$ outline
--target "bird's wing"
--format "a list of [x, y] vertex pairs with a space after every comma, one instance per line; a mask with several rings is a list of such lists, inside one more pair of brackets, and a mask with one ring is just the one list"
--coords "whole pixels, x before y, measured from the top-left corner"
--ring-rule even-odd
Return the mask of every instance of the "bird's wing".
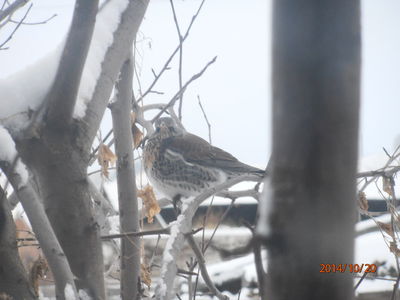
[[202, 166], [219, 168], [228, 171], [242, 173], [259, 173], [263, 171], [240, 162], [233, 156], [227, 152], [217, 147], [211, 145], [203, 139], [195, 135], [188, 133], [181, 136], [174, 136], [163, 140], [161, 146], [161, 151], [171, 152], [174, 154], [180, 155], [186, 162], [202, 165]]

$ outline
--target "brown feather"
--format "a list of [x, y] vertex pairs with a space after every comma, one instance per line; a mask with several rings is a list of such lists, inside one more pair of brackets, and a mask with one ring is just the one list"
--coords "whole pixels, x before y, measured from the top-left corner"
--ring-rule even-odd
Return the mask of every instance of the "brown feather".
[[226, 169], [233, 172], [244, 173], [263, 173], [263, 171], [240, 162], [233, 156], [227, 152], [217, 147], [211, 145], [203, 139], [195, 135], [188, 133], [167, 138], [162, 141], [160, 151], [164, 151], [169, 150], [179, 154], [189, 163], [194, 163], [205, 166], [220, 168]]

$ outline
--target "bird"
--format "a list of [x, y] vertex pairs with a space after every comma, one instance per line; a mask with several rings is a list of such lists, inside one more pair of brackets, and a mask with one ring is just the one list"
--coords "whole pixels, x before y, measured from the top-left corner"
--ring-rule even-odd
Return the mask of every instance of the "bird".
[[265, 171], [251, 166], [241, 162], [231, 154], [219, 148], [212, 145], [200, 137], [188, 132], [181, 127], [170, 117], [161, 117], [154, 122], [155, 128], [154, 133], [150, 135], [145, 145], [143, 153], [144, 163], [144, 169], [151, 184], [156, 190], [160, 192], [173, 201], [175, 207], [177, 201], [187, 197], [196, 196], [208, 189], [240, 175], [257, 175], [263, 178]]

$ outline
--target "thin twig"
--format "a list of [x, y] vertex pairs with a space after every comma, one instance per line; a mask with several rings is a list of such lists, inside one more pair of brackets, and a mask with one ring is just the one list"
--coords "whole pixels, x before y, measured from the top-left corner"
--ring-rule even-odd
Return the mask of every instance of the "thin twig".
[[9, 48], [3, 48], [4, 45], [10, 41], [15, 33], [21, 25], [26, 18], [33, 5], [34, 4], [31, 4], [26, 11], [24, 15], [17, 25], [5, 41], [1, 44], [0, 45], [0, 50], [5, 50]]
[[193, 251], [196, 256], [201, 272], [204, 281], [209, 289], [217, 298], [221, 300], [225, 300], [230, 299], [225, 295], [224, 295], [216, 288], [209, 275], [205, 264], [205, 260], [203, 255], [200, 249], [196, 243], [192, 235], [188, 234], [189, 235], [186, 235], [187, 240]]
[[[49, 21], [58, 16], [57, 14], [53, 14], [52, 16], [42, 21], [36, 22], [23, 22], [20, 24], [25, 25], [40, 25], [48, 23]], [[10, 19], [9, 22], [12, 23], [16, 23], [16, 24], [20, 22]]]
[[[183, 38], [180, 29], [176, 13], [173, 2], [173, 0], [170, 0], [170, 2], [173, 14], [174, 22], [176, 26], [178, 36], [179, 40], [179, 65], [178, 69], [179, 83], [179, 89], [182, 89], [182, 69], [183, 49]], [[179, 119], [181, 122], [182, 118], [182, 111], [183, 97], [183, 93], [182, 93], [179, 98], [179, 106], [178, 111]]]
[[[3, 8], [0, 12], [0, 21], [4, 20], [6, 17], [12, 14], [21, 7], [25, 5], [30, 0], [16, 0], [6, 8], [3, 11]], [[6, 1], [4, 1], [3, 5], [4, 5]]]
[[218, 222], [209, 240], [205, 246], [203, 250], [203, 253], [205, 253], [208, 248], [209, 247], [216, 232], [222, 222], [226, 217], [233, 206], [235, 201], [236, 200], [232, 200], [230, 206], [226, 209], [224, 213], [218, 221]]
[[[120, 238], [131, 237], [143, 236], [154, 235], [160, 235], [164, 234], [165, 235], [169, 235], [170, 233], [170, 227], [160, 229], [135, 232], [129, 232], [117, 234], [105, 235], [101, 236], [102, 241], [103, 240], [107, 240]], [[203, 228], [199, 228], [195, 230], [192, 230], [191, 234], [193, 235], [197, 233], [202, 230], [203, 230]]]
[[396, 292], [398, 289], [400, 281], [400, 274], [398, 274], [395, 284], [394, 284], [391, 296], [391, 300], [395, 300], [396, 298]]
[[101, 239], [104, 240], [108, 240], [112, 239], [123, 238], [132, 236], [134, 237], [141, 236], [154, 235], [169, 234], [170, 232], [170, 228], [169, 227], [165, 228], [156, 230], [152, 230], [136, 232], [128, 232], [124, 233], [107, 235], [101, 236]]
[[368, 273], [366, 272], [364, 272], [364, 273], [361, 277], [360, 279], [354, 287], [354, 291], [357, 290], [357, 289], [360, 285], [362, 282], [366, 277]]
[[208, 127], [209, 141], [210, 144], [212, 144], [211, 131], [211, 125], [208, 119], [204, 109], [201, 102], [200, 97], [201, 96], [197, 95], [198, 101], [198, 103], [200, 107], [206, 122]]
[[[172, 60], [180, 48], [180, 45], [178, 45], [165, 63], [161, 70], [157, 75], [146, 91], [145, 91], [137, 101], [138, 102], [142, 101], [142, 100], [149, 92], [153, 90], [153, 88], [160, 78], [165, 71], [169, 69], [169, 65]], [[182, 38], [182, 43], [184, 42], [189, 35], [190, 31], [204, 4], [205, 0], [202, 0], [202, 1], [198, 9], [192, 18], [190, 23], [185, 33]]]
[[189, 84], [201, 77], [208, 67], [214, 63], [216, 62], [217, 56], [216, 56], [210, 61], [209, 61], [201, 71], [191, 77], [182, 87], [172, 98], [164, 108], [153, 118], [151, 122], [153, 123], [171, 106], [173, 106], [182, 93], [185, 91]]

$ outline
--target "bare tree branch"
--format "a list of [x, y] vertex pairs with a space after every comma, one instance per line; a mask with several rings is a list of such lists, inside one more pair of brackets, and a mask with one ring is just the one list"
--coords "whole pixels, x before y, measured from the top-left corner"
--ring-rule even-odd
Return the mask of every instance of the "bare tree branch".
[[29, 219], [36, 236], [42, 248], [53, 274], [55, 279], [57, 299], [65, 299], [64, 290], [67, 284], [69, 284], [76, 295], [77, 295], [73, 276], [67, 260], [48, 219], [43, 206], [38, 197], [36, 192], [28, 182], [26, 185], [21, 185], [21, 177], [10, 168], [10, 164], [6, 162], [0, 162], [0, 167], [4, 172], [21, 202], [24, 209]]
[[148, 88], [141, 96], [137, 101], [138, 102], [142, 101], [145, 96], [150, 93], [153, 89], [153, 88], [161, 77], [164, 72], [169, 69], [169, 65], [172, 60], [181, 47], [181, 45], [186, 39], [189, 35], [191, 29], [201, 10], [205, 1], [206, 0], [202, 0], [201, 4], [200, 4], [198, 9], [192, 18], [190, 23], [185, 33], [182, 38], [181, 42], [179, 44], [175, 49], [168, 59], [165, 63], [161, 70], [158, 74], [157, 73], [153, 82], [152, 82]]
[[4, 190], [0, 187], [0, 267], [0, 292], [4, 292], [16, 299], [21, 299], [34, 300], [36, 297], [32, 288], [29, 283], [28, 276], [19, 256], [16, 240], [16, 229], [12, 214], [10, 205], [9, 204]]
[[183, 202], [181, 215], [179, 215], [177, 220], [171, 224], [171, 235], [166, 244], [163, 256], [163, 264], [161, 270], [160, 280], [155, 289], [156, 298], [162, 300], [169, 300], [173, 295], [173, 285], [177, 271], [176, 260], [184, 243], [184, 235], [191, 232], [192, 228], [192, 219], [197, 209], [202, 202], [209, 197], [242, 181], [258, 181], [262, 180], [258, 176], [244, 175], [229, 180], [224, 183], [208, 189], [198, 196]]
[[[174, 5], [173, 0], [170, 0], [170, 2], [173, 14], [174, 22], [176, 26], [178, 36], [179, 40], [179, 63], [178, 72], [179, 88], [181, 91], [182, 87], [182, 70], [183, 50], [183, 36], [182, 36], [177, 17]], [[179, 98], [179, 104], [178, 113], [179, 119], [181, 122], [182, 118], [182, 113], [183, 97], [183, 93], [182, 93]]]
[[164, 228], [156, 230], [152, 230], [133, 232], [123, 232], [119, 234], [115, 234], [107, 235], [100, 237], [104, 240], [117, 239], [129, 237], [138, 237], [142, 236], [153, 235], [170, 234], [170, 229], [171, 228], [167, 227], [165, 228]]
[[26, 18], [30, 11], [33, 5], [31, 4], [26, 11], [24, 15], [21, 19], [17, 24], [17, 25], [13, 30], [6, 40], [2, 43], [0, 45], [0, 50], [5, 50], [9, 47], [3, 48], [4, 45], [10, 41], [15, 33], [21, 25]]
[[[53, 15], [42, 21], [34, 22], [21, 22], [21, 24], [24, 25], [29, 25], [33, 26], [38, 25], [42, 25], [47, 23], [54, 18], [57, 17], [57, 14], [53, 14]], [[20, 23], [20, 22], [10, 19], [9, 22], [12, 23], [18, 23], [16, 24]]]
[[230, 298], [225, 295], [224, 295], [216, 288], [209, 275], [205, 264], [205, 260], [203, 255], [200, 249], [196, 243], [192, 235], [187, 233], [186, 237], [190, 246], [195, 254], [201, 271], [201, 273], [205, 283], [209, 289], [218, 299], [223, 300], [227, 300]]
[[208, 67], [214, 63], [216, 62], [217, 56], [214, 57], [214, 58], [205, 65], [201, 71], [191, 77], [183, 86], [172, 98], [162, 110], [152, 119], [152, 123], [160, 117], [168, 108], [173, 106], [180, 96], [186, 89], [189, 85], [191, 83], [201, 77]]
[[[131, 101], [133, 74], [133, 65], [132, 58], [126, 60], [121, 70], [120, 79], [116, 85], [116, 101], [110, 105], [112, 115], [117, 159], [117, 176], [120, 228], [121, 232], [135, 232], [139, 231], [139, 221], [138, 204], [136, 183], [133, 152], [133, 140], [131, 128], [131, 112], [132, 108]], [[121, 298], [125, 300], [138, 298], [140, 293], [138, 288], [140, 280], [140, 241], [139, 237], [130, 236], [130, 238], [124, 237], [121, 241]]]
[[200, 107], [206, 122], [208, 127], [209, 141], [210, 144], [212, 144], [211, 131], [211, 125], [208, 119], [204, 109], [201, 102], [200, 97], [201, 96], [197, 95], [198, 101], [198, 103]]
[[394, 166], [392, 167], [387, 167], [383, 169], [370, 171], [360, 172], [357, 174], [357, 178], [368, 177], [375, 177], [375, 178], [379, 176], [391, 177], [394, 174], [400, 171], [400, 166]]
[[77, 0], [75, 6], [73, 20], [68, 35], [56, 76], [53, 84], [45, 101], [48, 101], [48, 111], [47, 120], [51, 125], [64, 130], [71, 122], [83, 70], [87, 56], [95, 24], [96, 16], [98, 8], [98, 0]]
[[82, 139], [86, 141], [86, 146], [90, 149], [105, 110], [115, 82], [124, 62], [129, 56], [130, 50], [137, 32], [145, 13], [149, 0], [132, 0], [122, 15], [121, 20], [116, 31], [114, 32], [113, 43], [108, 49], [103, 60], [101, 73], [97, 81], [92, 98], [87, 106], [86, 115], [80, 123], [84, 129]]
[[24, 5], [30, 1], [28, 0], [16, 0], [7, 7], [4, 9], [0, 11], [0, 22], [6, 18], [7, 16], [11, 15], [17, 10]]

